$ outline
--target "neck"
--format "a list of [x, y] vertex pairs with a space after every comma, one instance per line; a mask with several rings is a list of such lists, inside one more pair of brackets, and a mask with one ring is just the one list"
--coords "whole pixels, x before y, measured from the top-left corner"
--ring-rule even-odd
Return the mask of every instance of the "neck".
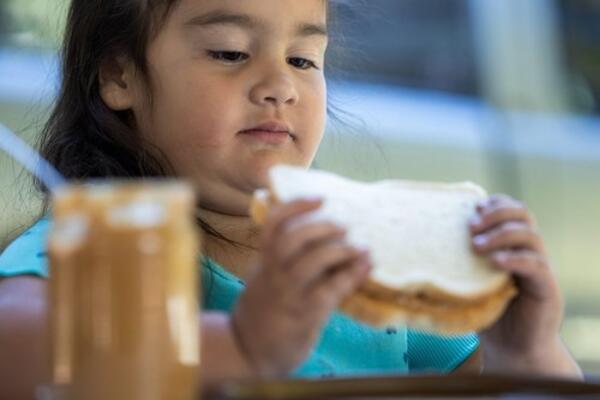
[[228, 240], [221, 239], [207, 234], [203, 234], [203, 250], [205, 255], [211, 258], [220, 264], [230, 272], [243, 278], [247, 276], [250, 266], [253, 262], [258, 250], [260, 229], [247, 215], [230, 215], [224, 214], [211, 210], [200, 208], [196, 215], [221, 235]]

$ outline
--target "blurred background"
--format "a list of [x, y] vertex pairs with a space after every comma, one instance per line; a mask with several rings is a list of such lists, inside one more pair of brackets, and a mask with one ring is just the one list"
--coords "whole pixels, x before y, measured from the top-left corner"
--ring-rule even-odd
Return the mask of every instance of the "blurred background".
[[[326, 137], [315, 165], [364, 180], [391, 178], [442, 181], [475, 181], [493, 192], [504, 192], [526, 202], [536, 216], [566, 299], [566, 316], [562, 331], [568, 346], [588, 374], [600, 374], [600, 0], [336, 0], [329, 65], [331, 116]], [[32, 144], [45, 120], [59, 82], [57, 51], [67, 3], [59, 0], [0, 0], [0, 121]], [[40, 198], [31, 187], [29, 177], [6, 156], [0, 153], [0, 251], [38, 214]]]

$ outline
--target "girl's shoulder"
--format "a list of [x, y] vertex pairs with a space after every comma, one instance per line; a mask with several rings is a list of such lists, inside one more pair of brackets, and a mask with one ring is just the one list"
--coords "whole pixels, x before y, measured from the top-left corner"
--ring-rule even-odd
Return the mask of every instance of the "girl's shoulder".
[[46, 243], [51, 224], [49, 217], [43, 217], [11, 243], [0, 255], [0, 278], [4, 278], [25, 275], [32, 275], [45, 278], [48, 278], [48, 264], [46, 250]]
[[[13, 241], [0, 255], [0, 278], [4, 278], [25, 275], [31, 275], [48, 278], [48, 259], [46, 251], [48, 237], [52, 224], [51, 217], [45, 216], [38, 221]], [[244, 288], [244, 282], [229, 273], [214, 261], [207, 257], [201, 257], [203, 281], [209, 284], [207, 289], [219, 288], [218, 292], [223, 292], [224, 287], [228, 297], [234, 298]], [[218, 304], [222, 308], [226, 306], [223, 304]], [[227, 306], [231, 305], [228, 300]]]

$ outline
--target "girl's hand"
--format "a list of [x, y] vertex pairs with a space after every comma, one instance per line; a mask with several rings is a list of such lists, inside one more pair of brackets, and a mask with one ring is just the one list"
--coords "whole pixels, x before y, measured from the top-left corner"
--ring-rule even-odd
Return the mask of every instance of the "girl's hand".
[[[509, 197], [502, 195], [495, 195], [477, 205], [477, 213], [470, 225], [474, 250], [478, 253], [489, 257], [492, 263], [499, 268], [513, 274], [520, 293], [510, 304], [502, 317], [492, 326], [480, 334], [484, 352], [484, 359], [502, 369], [508, 368], [511, 361], [515, 368], [519, 360], [524, 360], [529, 364], [544, 360], [544, 353], [555, 353], [555, 349], [560, 346], [559, 331], [562, 318], [562, 298], [542, 241], [533, 218], [523, 204]], [[534, 370], [540, 366], [530, 366]]]
[[232, 327], [242, 352], [259, 377], [269, 377], [285, 375], [295, 368], [308, 356], [331, 312], [337, 308], [341, 301], [362, 283], [371, 268], [367, 252], [352, 247], [344, 242], [345, 231], [334, 224], [322, 222], [297, 224], [295, 219], [321, 207], [318, 201], [296, 201], [277, 208], [270, 214], [262, 232], [262, 246], [257, 271], [248, 282], [246, 290], [241, 296], [232, 317]]

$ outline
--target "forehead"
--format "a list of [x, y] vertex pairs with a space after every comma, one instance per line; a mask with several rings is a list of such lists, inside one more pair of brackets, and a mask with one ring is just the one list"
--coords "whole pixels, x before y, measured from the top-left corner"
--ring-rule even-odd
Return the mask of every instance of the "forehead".
[[220, 16], [222, 21], [225, 15], [241, 17], [237, 22], [249, 22], [245, 24], [256, 29], [271, 30], [286, 28], [290, 29], [294, 26], [320, 26], [326, 29], [327, 17], [327, 0], [181, 0], [173, 11], [172, 16], [173, 22], [182, 25], [188, 24], [192, 21], [202, 21], [204, 16]]

